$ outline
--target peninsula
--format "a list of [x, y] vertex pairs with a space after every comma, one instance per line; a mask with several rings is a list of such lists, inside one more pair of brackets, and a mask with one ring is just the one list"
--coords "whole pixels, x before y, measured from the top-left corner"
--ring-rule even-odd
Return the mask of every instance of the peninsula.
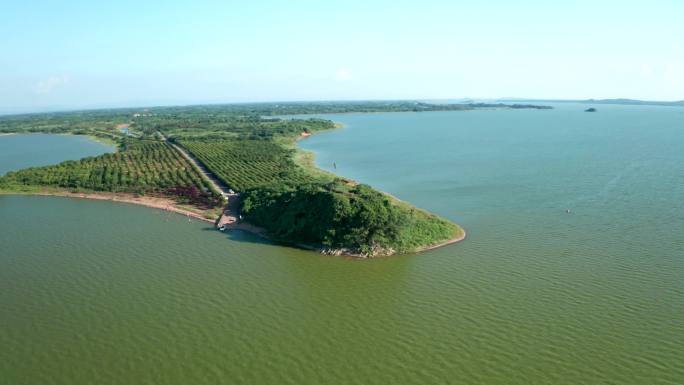
[[58, 195], [122, 201], [171, 210], [226, 226], [255, 232], [272, 240], [331, 254], [371, 257], [420, 251], [459, 241], [465, 237], [465, 231], [456, 224], [365, 185], [315, 168], [311, 156], [296, 148], [296, 141], [317, 132], [337, 128], [333, 121], [317, 118], [282, 118], [276, 116], [355, 112], [462, 111], [484, 108], [548, 108], [533, 105], [475, 104], [432, 104], [408, 101], [373, 102], [268, 103], [104, 110], [6, 116], [0, 117], [0, 133], [50, 133], [85, 135], [117, 145], [118, 152], [42, 167], [35, 167], [8, 173], [0, 178], [0, 193]]

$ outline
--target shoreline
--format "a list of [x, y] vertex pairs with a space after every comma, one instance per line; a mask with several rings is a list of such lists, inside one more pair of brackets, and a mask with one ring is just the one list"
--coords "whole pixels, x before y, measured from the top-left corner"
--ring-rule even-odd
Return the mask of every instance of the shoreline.
[[420, 253], [436, 249], [450, 245], [458, 243], [466, 239], [467, 233], [464, 228], [457, 224], [456, 224], [461, 230], [461, 234], [458, 236], [440, 243], [423, 247], [416, 250], [415, 253]]
[[[191, 206], [204, 214], [193, 211], [188, 207], [184, 207], [170, 197], [150, 196], [141, 196], [129, 193], [95, 192], [73, 192], [61, 190], [19, 191], [0, 191], [0, 195], [20, 195], [51, 196], [97, 200], [132, 204], [172, 212], [194, 218], [211, 224], [218, 229], [218, 225], [226, 215], [226, 207], [222, 207], [221, 212], [215, 214], [208, 210], [204, 210]], [[328, 132], [347, 127], [344, 123], [333, 121], [335, 127], [294, 138], [290, 145], [300, 157], [294, 161], [300, 166], [320, 175], [330, 175], [353, 183], [357, 182], [318, 167], [315, 163], [316, 154], [301, 148], [297, 143], [320, 132]], [[321, 254], [342, 256], [357, 259], [369, 259], [393, 256], [399, 254], [394, 252], [389, 254], [371, 255], [358, 254], [346, 249], [329, 249], [308, 245], [293, 243], [289, 245], [299, 248], [317, 252]], [[460, 234], [456, 237], [434, 244], [421, 247], [403, 254], [416, 254], [454, 244], [463, 241], [466, 237], [466, 230], [457, 223], [451, 222], [460, 229]], [[235, 229], [248, 232], [268, 240], [278, 242], [267, 236], [264, 230], [245, 222], [226, 223], [226, 229]], [[377, 190], [399, 203], [409, 204], [384, 191]], [[88, 135], [83, 135], [94, 141], [101, 143]], [[57, 135], [75, 135], [67, 133]], [[14, 135], [14, 133], [8, 133], [3, 135]], [[207, 214], [215, 218], [208, 218]]]
[[[367, 259], [372, 259], [385, 258], [400, 255], [418, 254], [458, 243], [466, 239], [467, 235], [465, 230], [460, 225], [456, 224], [461, 230], [461, 234], [458, 236], [438, 243], [418, 248], [414, 250], [402, 253], [398, 253], [394, 252], [389, 254], [369, 255], [356, 253], [345, 249], [325, 248], [299, 243], [290, 243], [282, 241], [273, 240], [269, 238], [264, 234], [247, 228], [241, 228], [239, 224], [235, 228], [252, 233], [270, 241], [286, 246], [310, 251], [314, 251], [320, 254], [326, 255], [343, 257], [362, 260]], [[256, 228], [260, 231], [263, 230]], [[252, 225], [246, 224], [248, 226]]]
[[[211, 219], [201, 214], [179, 206], [177, 202], [169, 198], [149, 196], [137, 196], [127, 193], [101, 193], [95, 192], [81, 193], [65, 191], [0, 191], [0, 195], [18, 195], [71, 198], [113, 202], [137, 205], [187, 216], [216, 226], [224, 214], [217, 215], [215, 219]], [[342, 249], [327, 249], [304, 244], [281, 242], [269, 238], [262, 229], [247, 223], [241, 222], [225, 226], [229, 229], [244, 231], [276, 243], [305, 250], [312, 251], [325, 255], [332, 255], [356, 259], [372, 259], [402, 255], [395, 253], [384, 255], [370, 256], [358, 254]], [[466, 232], [460, 225], [456, 224], [461, 230], [461, 235], [439, 243], [422, 247], [404, 254], [416, 254], [440, 248], [463, 241], [466, 237]]]
[[[513, 107], [516, 103], [503, 102], [494, 104], [502, 104], [481, 107], [479, 106], [470, 106], [469, 108], [455, 109], [415, 110], [376, 111], [355, 111], [333, 112], [317, 112], [279, 115], [281, 114], [271, 115], [261, 115], [262, 117], [269, 118], [292, 119], [305, 119], [311, 116], [326, 119], [326, 116], [333, 115], [361, 115], [374, 114], [397, 113], [422, 113], [445, 112], [465, 112], [483, 110], [487, 111], [498, 110], [549, 110], [555, 107], [546, 104], [532, 105], [522, 108], [517, 108]], [[444, 105], [463, 105], [468, 106], [468, 104], [456, 103], [444, 103]]]
[[111, 148], [112, 153], [118, 152], [119, 148], [119, 144], [115, 140], [111, 138], [100, 137], [90, 134], [84, 134], [62, 133], [38, 132], [11, 132], [9, 133], [0, 133], [0, 137], [5, 136], [28, 135], [47, 135], [68, 136], [83, 137], [87, 138], [93, 142], [104, 145]]
[[[292, 147], [294, 148], [299, 158], [295, 157], [295, 161], [299, 166], [317, 173], [330, 175], [357, 184], [359, 182], [320, 168], [316, 164], [316, 153], [304, 149], [299, 146], [299, 142], [307, 139], [319, 133], [329, 133], [347, 127], [343, 122], [333, 121], [334, 128], [314, 132], [310, 135], [301, 135], [294, 139]], [[426, 245], [405, 254], [416, 254], [440, 248], [461, 242], [467, 238], [467, 233], [465, 229], [457, 223], [449, 221], [459, 228], [461, 233], [457, 236], [432, 245]], [[398, 255], [397, 253], [375, 256], [367, 256], [343, 251], [339, 254], [334, 253], [336, 249], [329, 250], [317, 248], [312, 246], [300, 244], [294, 244], [295, 246], [309, 250], [315, 250], [321, 253], [351, 257], [358, 259], [368, 259]], [[377, 190], [387, 196], [397, 204], [405, 204], [415, 208], [428, 214], [434, 214], [423, 209], [414, 206], [407, 202], [400, 199], [385, 191]], [[378, 112], [363, 112], [359, 114], [372, 114]], [[342, 113], [345, 114], [354, 114], [352, 113]]]
[[148, 196], [135, 196], [134, 194], [122, 193], [100, 193], [94, 192], [80, 193], [65, 191], [32, 191], [28, 192], [18, 191], [2, 191], [0, 195], [19, 195], [42, 196], [51, 196], [71, 198], [76, 198], [132, 204], [176, 213], [214, 224], [217, 221], [206, 217], [201, 214], [179, 206], [177, 202], [169, 198]]

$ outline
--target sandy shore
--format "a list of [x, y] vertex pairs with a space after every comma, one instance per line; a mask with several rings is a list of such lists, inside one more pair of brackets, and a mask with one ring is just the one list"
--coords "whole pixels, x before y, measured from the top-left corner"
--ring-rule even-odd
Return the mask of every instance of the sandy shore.
[[74, 193], [66, 192], [32, 192], [24, 195], [55, 196], [89, 199], [96, 200], [102, 200], [133, 204], [154, 208], [167, 211], [173, 212], [214, 224], [217, 219], [211, 219], [204, 216], [200, 213], [184, 208], [172, 199], [160, 197], [146, 196], [137, 196], [132, 194], [116, 193]]

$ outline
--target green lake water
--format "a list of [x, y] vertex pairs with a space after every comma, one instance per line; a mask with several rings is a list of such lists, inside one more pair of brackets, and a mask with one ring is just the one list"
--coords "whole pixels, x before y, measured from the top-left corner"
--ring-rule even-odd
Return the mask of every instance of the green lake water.
[[343, 129], [316, 135], [301, 142], [301, 147], [317, 152], [319, 166], [369, 184], [462, 224], [469, 234], [465, 242], [421, 254], [366, 261], [332, 257], [270, 244], [244, 233], [221, 234], [204, 223], [190, 222], [184, 217], [134, 205], [51, 197], [0, 196], [0, 384], [311, 384], [684, 384], [684, 112], [683, 108], [600, 106], [597, 113], [583, 113], [585, 106], [564, 104], [551, 111], [488, 111], [339, 115], [330, 117], [347, 125]]

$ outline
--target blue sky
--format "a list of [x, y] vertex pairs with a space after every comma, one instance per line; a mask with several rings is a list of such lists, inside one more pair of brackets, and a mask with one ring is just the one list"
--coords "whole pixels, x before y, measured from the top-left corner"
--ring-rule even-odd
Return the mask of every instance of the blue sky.
[[618, 1], [374, 1], [167, 1], [22, 1], [2, 0], [0, 31], [0, 112], [112, 106], [294, 100], [485, 98], [514, 97], [545, 98], [604, 98], [623, 97], [657, 100], [684, 100], [684, 1]]

